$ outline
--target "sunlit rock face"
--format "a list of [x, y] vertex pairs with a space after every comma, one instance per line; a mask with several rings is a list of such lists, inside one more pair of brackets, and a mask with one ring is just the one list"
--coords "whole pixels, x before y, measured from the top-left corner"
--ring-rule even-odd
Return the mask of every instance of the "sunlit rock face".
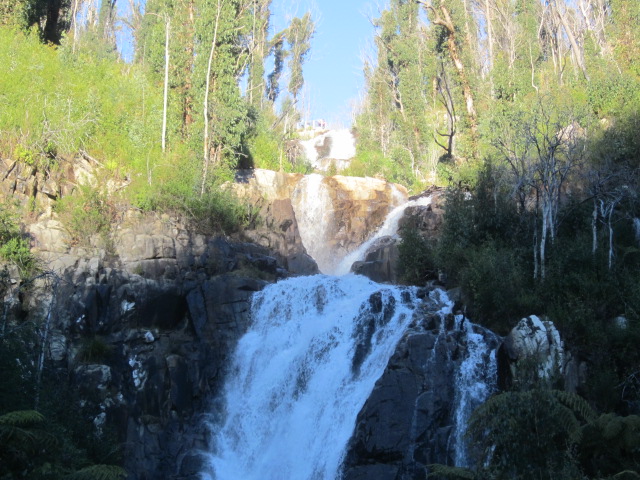
[[538, 379], [547, 379], [564, 373], [564, 365], [565, 349], [559, 333], [554, 324], [550, 320], [538, 318], [535, 314], [521, 319], [506, 338], [501, 348], [501, 357], [508, 368], [504, 368], [503, 379], [507, 384], [514, 383], [530, 382]]
[[237, 194], [248, 201], [255, 210], [252, 224], [244, 233], [247, 239], [272, 250], [291, 273], [300, 274], [312, 274], [318, 272], [317, 265], [307, 253], [302, 241], [296, 218], [291, 201], [291, 196], [296, 186], [303, 178], [303, 174], [291, 174], [259, 169], [239, 172], [233, 187]]
[[405, 202], [407, 197], [406, 188], [380, 179], [338, 176], [326, 177], [311, 175], [301, 182], [293, 193], [292, 201], [300, 227], [302, 239], [308, 252], [317, 262], [322, 273], [335, 273], [338, 266], [345, 256], [356, 249], [382, 226], [387, 215], [395, 207]]
[[[255, 230], [246, 232], [250, 239], [262, 245], [275, 250], [287, 258], [307, 254], [316, 261], [321, 272], [333, 274], [341, 260], [371, 236], [383, 223], [387, 215], [393, 208], [407, 201], [407, 190], [403, 187], [380, 179], [339, 176], [325, 177], [318, 174], [306, 175], [281, 173], [257, 169], [243, 174], [234, 186], [237, 192], [258, 208], [263, 224], [256, 223]], [[296, 270], [289, 265], [290, 272]]]

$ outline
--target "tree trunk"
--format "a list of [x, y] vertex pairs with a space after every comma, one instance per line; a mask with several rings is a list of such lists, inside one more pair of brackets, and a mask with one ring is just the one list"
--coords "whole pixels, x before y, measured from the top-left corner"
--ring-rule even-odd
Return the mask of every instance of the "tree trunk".
[[431, 20], [435, 24], [444, 27], [447, 33], [447, 44], [451, 59], [455, 67], [461, 82], [466, 106], [466, 110], [469, 118], [474, 146], [474, 154], [476, 154], [478, 137], [477, 126], [477, 113], [475, 108], [473, 92], [462, 61], [457, 45], [455, 27], [453, 23], [448, 10], [444, 5], [440, 5], [439, 9], [443, 16], [431, 5], [423, 0], [416, 0], [435, 15], [435, 18]]
[[61, 0], [49, 0], [47, 3], [47, 12], [46, 21], [43, 34], [44, 34], [44, 40], [54, 44], [59, 44], [61, 38], [58, 26], [62, 5]]
[[204, 195], [210, 160], [209, 121], [209, 110], [208, 106], [209, 102], [209, 94], [212, 64], [215, 52], [219, 23], [223, 2], [222, 0], [218, 0], [216, 16], [214, 27], [214, 33], [211, 46], [206, 75], [206, 82], [203, 109], [204, 122], [203, 147], [203, 167], [201, 189], [200, 196]]
[[586, 68], [584, 60], [584, 53], [579, 47], [572, 29], [569, 24], [564, 14], [560, 8], [559, 9], [556, 2], [555, 6], [555, 10], [568, 38], [575, 55], [576, 61], [584, 76], [587, 81], [589, 81], [589, 77]]
[[540, 273], [541, 279], [545, 279], [546, 270], [545, 266], [546, 244], [547, 237], [548, 231], [549, 215], [548, 206], [543, 204], [542, 213], [542, 225], [540, 243]]
[[485, 0], [485, 17], [487, 36], [488, 47], [489, 51], [488, 68], [488, 73], [491, 85], [492, 94], [493, 96], [493, 89], [492, 72], [494, 61], [494, 53], [493, 30], [492, 21], [491, 17], [490, 0]]
[[592, 254], [595, 255], [597, 250], [597, 229], [598, 209], [597, 202], [594, 198], [594, 208], [592, 214]]
[[170, 20], [168, 14], [165, 19], [166, 22], [165, 27], [166, 38], [165, 41], [165, 66], [164, 87], [163, 110], [162, 137], [162, 152], [164, 153], [166, 149], [166, 141], [167, 119], [168, 95], [169, 67], [170, 56], [169, 49]]

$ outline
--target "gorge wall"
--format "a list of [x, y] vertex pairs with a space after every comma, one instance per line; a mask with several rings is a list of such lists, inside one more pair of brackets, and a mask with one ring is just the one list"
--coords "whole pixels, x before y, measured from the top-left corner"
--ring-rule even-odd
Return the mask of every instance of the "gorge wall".
[[[129, 480], [173, 479], [196, 480], [207, 467], [201, 452], [213, 446], [207, 422], [223, 411], [222, 394], [235, 347], [250, 325], [252, 296], [280, 278], [317, 273], [318, 268], [309, 253], [319, 256], [328, 270], [381, 227], [389, 211], [407, 198], [405, 189], [376, 179], [306, 176], [257, 170], [242, 173], [234, 187], [259, 210], [251, 227], [235, 240], [193, 233], [187, 225], [168, 215], [150, 216], [131, 210], [123, 211], [110, 231], [108, 243], [98, 236], [76, 246], [49, 207], [53, 200], [69, 193], [78, 182], [91, 181], [92, 167], [87, 164], [59, 178], [43, 178], [36, 170], [5, 161], [0, 184], [5, 199], [19, 203], [38, 202], [44, 214], [25, 225], [33, 247], [46, 266], [45, 273], [28, 289], [14, 269], [10, 271], [13, 284], [4, 297], [9, 322], [33, 322], [41, 326], [45, 365], [79, 395], [69, 407], [92, 426], [87, 435], [99, 438], [113, 432], [121, 446]], [[460, 432], [470, 410], [496, 387], [495, 351], [501, 339], [463, 318], [445, 295], [423, 289], [417, 295], [423, 304], [402, 321], [406, 330], [370, 388], [371, 394], [353, 420], [356, 426], [344, 459], [344, 480], [424, 480], [428, 463], [460, 464], [466, 455]], [[441, 222], [441, 202], [434, 196], [429, 203], [409, 208], [398, 224], [414, 226], [426, 236], [435, 234]], [[397, 239], [386, 237], [385, 242], [374, 244], [360, 265], [368, 273], [384, 270], [397, 250]], [[360, 328], [361, 340], [350, 355], [358, 365], [367, 356], [375, 332], [364, 316]], [[332, 296], [315, 289], [317, 311], [327, 308]], [[521, 355], [516, 347], [509, 348], [506, 362], [517, 362]], [[475, 389], [463, 382], [475, 379], [488, 389]], [[291, 303], [283, 303], [283, 311], [291, 310]], [[374, 295], [370, 308], [378, 308]], [[334, 258], [321, 252], [338, 252]], [[394, 280], [390, 275], [376, 280]]]
[[[124, 465], [131, 480], [199, 478], [202, 457], [197, 453], [209, 445], [205, 419], [220, 391], [233, 348], [248, 326], [251, 295], [276, 280], [294, 274], [313, 274], [319, 270], [303, 245], [291, 196], [303, 177], [256, 170], [235, 185], [260, 209], [260, 219], [235, 240], [195, 234], [189, 226], [170, 216], [143, 215], [135, 210], [120, 211], [107, 237], [84, 238], [82, 244], [76, 244], [51, 208], [55, 200], [71, 193], [79, 185], [96, 183], [95, 166], [88, 160], [64, 164], [56, 176], [46, 175], [24, 164], [3, 160], [0, 187], [4, 201], [35, 207], [42, 215], [26, 217], [25, 232], [46, 270], [28, 289], [15, 269], [10, 269], [12, 285], [4, 299], [9, 323], [33, 322], [43, 327], [44, 366], [79, 394], [70, 408], [92, 426], [89, 436], [99, 438], [112, 433], [123, 447]], [[340, 226], [329, 226], [346, 252], [380, 225], [401, 188], [373, 179], [371, 191], [362, 180], [326, 179], [332, 198], [331, 211]]]

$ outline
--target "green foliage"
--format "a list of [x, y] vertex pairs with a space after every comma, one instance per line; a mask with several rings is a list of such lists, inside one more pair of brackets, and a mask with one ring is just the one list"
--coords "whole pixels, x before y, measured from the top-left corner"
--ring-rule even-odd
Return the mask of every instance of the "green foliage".
[[[118, 454], [117, 440], [111, 437], [107, 427], [100, 438], [95, 435], [92, 421], [96, 413], [88, 415], [85, 409], [78, 407], [80, 402], [79, 393], [69, 388], [69, 379], [46, 361], [41, 372], [41, 381], [37, 382], [37, 362], [40, 338], [37, 325], [32, 322], [22, 322], [18, 320], [1, 325], [0, 342], [0, 478], [46, 480], [62, 480], [72, 473], [95, 464], [118, 464], [122, 461]], [[40, 394], [40, 406], [38, 412], [32, 410], [36, 393]]]
[[10, 239], [0, 246], [0, 257], [15, 264], [23, 277], [29, 277], [38, 269], [38, 261], [31, 251], [27, 240], [17, 236]]
[[505, 392], [492, 397], [475, 411], [470, 420], [468, 433], [482, 452], [477, 470], [487, 470], [491, 478], [529, 479], [538, 478], [548, 478], [551, 473], [557, 479], [569, 479], [581, 477], [579, 468], [571, 454], [570, 446], [579, 440], [581, 433], [581, 426], [573, 411], [557, 400], [556, 396], [549, 390], [531, 390], [520, 392]]
[[249, 147], [252, 156], [254, 167], [273, 170], [279, 170], [280, 166], [280, 158], [282, 151], [282, 147], [278, 137], [274, 132], [266, 130], [260, 130], [256, 136], [249, 141]]
[[54, 449], [57, 445], [57, 439], [42, 428], [46, 424], [45, 417], [36, 411], [30, 410], [24, 411], [12, 411], [0, 416], [0, 447], [5, 452], [3, 460], [10, 464], [22, 462], [27, 462], [29, 456], [36, 455], [42, 450]]
[[296, 100], [304, 82], [302, 68], [303, 62], [311, 47], [310, 42], [315, 30], [315, 26], [309, 11], [302, 17], [296, 17], [292, 19], [289, 27], [286, 32], [286, 37], [290, 47], [290, 57], [289, 66], [290, 72], [289, 91]]
[[15, 264], [23, 277], [28, 277], [34, 274], [38, 268], [38, 262], [35, 256], [31, 253], [28, 240], [24, 237], [18, 226], [16, 217], [0, 205], [0, 258]]
[[[225, 183], [233, 180], [233, 171], [229, 169], [217, 169], [213, 173], [211, 182], [207, 185], [203, 194], [199, 193], [200, 172], [189, 159], [174, 158], [175, 163], [170, 165], [161, 165], [155, 171], [154, 180], [150, 186], [147, 182], [135, 186], [137, 194], [135, 200], [137, 206], [147, 211], [168, 211], [181, 215], [196, 232], [207, 234], [214, 234], [222, 232], [229, 234], [239, 231], [254, 212], [249, 205], [237, 197]], [[175, 175], [176, 170], [181, 175]]]
[[109, 465], [92, 465], [92, 466], [84, 468], [68, 476], [66, 480], [120, 480], [126, 478], [127, 472], [123, 469], [117, 466]]
[[108, 359], [112, 352], [112, 348], [101, 336], [95, 336], [90, 338], [85, 339], [78, 353], [77, 358], [79, 361], [87, 363], [103, 363]]
[[41, 164], [59, 156], [71, 156], [82, 150], [88, 151], [95, 158], [114, 161], [124, 171], [134, 170], [149, 153], [159, 151], [159, 132], [161, 105], [161, 91], [155, 90], [138, 69], [122, 65], [82, 48], [74, 55], [67, 46], [58, 50], [39, 44], [38, 39], [0, 28], [0, 62], [7, 67], [0, 79], [0, 106], [4, 114], [0, 117], [0, 151], [7, 156], [15, 154], [17, 158], [30, 164]]
[[410, 284], [420, 285], [425, 283], [428, 279], [436, 276], [436, 271], [433, 246], [423, 237], [419, 233], [415, 228], [409, 228], [402, 231], [401, 235], [402, 239], [399, 245], [399, 259], [398, 268], [399, 274], [403, 282]]
[[609, 476], [626, 478], [622, 473], [626, 472], [627, 478], [637, 478], [640, 471], [640, 462], [638, 453], [640, 452], [640, 417], [634, 415], [625, 417], [621, 417], [613, 414], [604, 414], [583, 427], [583, 438], [578, 450], [578, 456], [587, 473], [591, 475]]
[[75, 195], [67, 196], [60, 199], [56, 205], [56, 211], [70, 235], [73, 243], [88, 246], [92, 236], [99, 234], [103, 236], [107, 235], [110, 229], [113, 216], [113, 209], [106, 195], [98, 190], [90, 187], [81, 187]]
[[474, 476], [453, 478], [520, 478], [524, 479], [543, 478], [571, 479], [580, 478], [634, 478], [640, 469], [640, 462], [637, 454], [640, 449], [640, 417], [634, 415], [623, 417], [611, 413], [598, 415], [584, 399], [572, 392], [538, 389], [505, 392], [492, 397], [472, 414], [467, 433], [481, 449]]
[[461, 480], [473, 480], [477, 477], [474, 472], [466, 468], [454, 467], [443, 465], [438, 464], [429, 465], [429, 471], [428, 478], [435, 477], [442, 479]]

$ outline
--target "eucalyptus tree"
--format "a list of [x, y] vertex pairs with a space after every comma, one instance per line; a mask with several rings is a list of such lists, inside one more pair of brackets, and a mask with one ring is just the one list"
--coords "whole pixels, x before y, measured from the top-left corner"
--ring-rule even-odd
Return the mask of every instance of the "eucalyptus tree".
[[293, 18], [286, 32], [286, 38], [289, 45], [289, 60], [288, 64], [290, 79], [289, 77], [288, 90], [296, 103], [304, 82], [303, 69], [304, 61], [311, 47], [310, 43], [315, 30], [315, 25], [309, 11], [304, 16]]
[[246, 93], [249, 103], [257, 109], [262, 109], [266, 95], [265, 62], [269, 54], [269, 44], [270, 8], [272, 0], [253, 0], [250, 5], [250, 15], [245, 16], [248, 23], [247, 33], [245, 35], [246, 47], [250, 54], [248, 69]]
[[471, 80], [464, 62], [462, 45], [470, 49], [471, 38], [469, 34], [469, 28], [465, 28], [466, 33], [463, 38], [459, 38], [460, 25], [454, 21], [449, 7], [445, 1], [441, 0], [434, 5], [433, 3], [425, 0], [417, 0], [428, 12], [431, 23], [441, 28], [439, 35], [439, 49], [446, 50], [455, 69], [461, 86], [472, 137], [472, 155], [477, 156], [478, 115], [476, 109], [475, 93], [472, 87]]
[[378, 148], [383, 156], [393, 161], [395, 170], [404, 182], [412, 182], [422, 168], [431, 148], [434, 123], [430, 116], [432, 99], [432, 84], [435, 73], [436, 60], [429, 51], [427, 33], [420, 17], [419, 7], [414, 1], [394, 0], [373, 23], [376, 28], [375, 42], [377, 59], [367, 62], [365, 69], [365, 76], [368, 92], [357, 122], [368, 148]]

